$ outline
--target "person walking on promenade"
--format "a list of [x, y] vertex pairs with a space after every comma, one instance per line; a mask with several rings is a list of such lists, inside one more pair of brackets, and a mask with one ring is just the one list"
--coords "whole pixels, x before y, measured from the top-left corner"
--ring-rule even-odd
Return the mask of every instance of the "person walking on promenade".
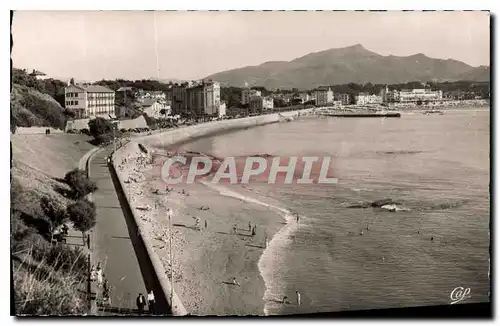
[[297, 299], [297, 303], [300, 307], [301, 303], [301, 296], [299, 292], [297, 291], [296, 290]]
[[148, 294], [148, 303], [150, 314], [154, 314], [155, 308], [155, 299], [154, 294], [152, 289]]
[[97, 275], [96, 271], [96, 267], [94, 266], [92, 266], [90, 274], [90, 278], [91, 282], [92, 282], [96, 281]]
[[207, 221], [206, 219], [204, 224], [205, 228], [206, 230], [208, 228]]
[[141, 292], [136, 299], [136, 304], [138, 309], [138, 313], [141, 315], [143, 314], [145, 305], [146, 305], [145, 299]]
[[103, 272], [101, 267], [100, 262], [99, 262], [96, 269], [97, 282], [99, 286], [101, 286], [103, 281]]

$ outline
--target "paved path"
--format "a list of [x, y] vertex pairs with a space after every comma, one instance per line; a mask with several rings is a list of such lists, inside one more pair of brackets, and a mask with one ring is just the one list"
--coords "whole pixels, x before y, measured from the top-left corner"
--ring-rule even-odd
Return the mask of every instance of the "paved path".
[[106, 313], [101, 310], [99, 314], [106, 314], [123, 313], [127, 314], [136, 309], [135, 300], [139, 292], [146, 297], [147, 291], [133, 244], [129, 232], [129, 226], [125, 218], [105, 158], [112, 152], [112, 146], [99, 152], [93, 156], [89, 164], [89, 174], [91, 179], [97, 183], [98, 189], [92, 196], [97, 210], [97, 223], [92, 236], [93, 263], [101, 262], [105, 276], [111, 287], [111, 306]]

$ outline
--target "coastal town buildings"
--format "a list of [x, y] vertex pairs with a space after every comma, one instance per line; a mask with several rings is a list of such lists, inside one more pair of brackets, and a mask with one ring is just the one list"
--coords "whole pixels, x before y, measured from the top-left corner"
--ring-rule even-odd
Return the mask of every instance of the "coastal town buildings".
[[350, 94], [344, 93], [338, 93], [334, 95], [334, 99], [337, 101], [340, 101], [342, 105], [349, 105], [351, 100], [351, 98]]
[[315, 92], [316, 98], [316, 105], [326, 105], [329, 103], [333, 102], [334, 98], [334, 96], [333, 92], [330, 87], [327, 87], [323, 86], [318, 88]]
[[389, 90], [387, 86], [382, 89], [380, 95], [384, 103], [400, 102], [403, 103], [429, 102], [441, 101], [443, 99], [443, 95], [442, 91], [433, 91], [430, 89], [425, 88], [423, 89], [417, 89]]
[[220, 95], [220, 85], [218, 82], [210, 81], [202, 81], [200, 82], [195, 82], [173, 85], [172, 90], [172, 103], [171, 101], [172, 114], [176, 115], [179, 114], [187, 114], [198, 117], [207, 115], [210, 116], [215, 116], [219, 114], [220, 104], [221, 104]]
[[378, 104], [382, 103], [382, 97], [379, 95], [364, 93], [359, 93], [355, 98], [356, 104], [359, 105], [374, 104]]
[[300, 93], [299, 96], [300, 100], [301, 98], [302, 103], [304, 103], [312, 100], [312, 96], [310, 94], [306, 93]]
[[254, 97], [255, 96], [261, 96], [261, 91], [256, 90], [247, 88], [246, 88], [242, 90], [241, 99], [241, 104], [247, 104], [250, 102], [250, 98]]
[[226, 103], [223, 101], [221, 101], [219, 108], [218, 116], [221, 117], [222, 117], [226, 116], [227, 112], [227, 110]]
[[249, 105], [249, 109], [250, 113], [261, 113], [265, 112], [274, 108], [274, 102], [273, 98], [269, 97], [268, 97], [255, 96], [250, 99]]
[[433, 91], [429, 89], [416, 89], [408, 90], [404, 89], [399, 92], [399, 102], [407, 103], [410, 102], [416, 102], [420, 101], [424, 102], [433, 101], [442, 101], [442, 91]]
[[[146, 99], [141, 103], [139, 105], [141, 110], [145, 113], [150, 117], [157, 118], [168, 116], [171, 114], [171, 110], [170, 106], [164, 105], [161, 100], [156, 99], [148, 98], [150, 99]], [[163, 109], [165, 110], [165, 114], [161, 114]]]
[[115, 92], [112, 90], [103, 86], [97, 85], [82, 86], [71, 84], [65, 88], [65, 106], [69, 111], [73, 112], [76, 119], [102, 117], [107, 119], [111, 116], [115, 116]]

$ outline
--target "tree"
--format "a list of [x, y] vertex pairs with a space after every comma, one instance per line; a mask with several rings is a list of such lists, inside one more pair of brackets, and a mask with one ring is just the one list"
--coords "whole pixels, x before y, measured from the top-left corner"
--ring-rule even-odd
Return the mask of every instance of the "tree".
[[161, 115], [166, 115], [167, 111], [166, 109], [161, 109], [160, 112]]
[[70, 84], [73, 85], [75, 84], [75, 82], [74, 78], [71, 78], [70, 80]]
[[68, 217], [65, 210], [63, 205], [61, 205], [56, 199], [49, 197], [45, 196], [40, 199], [40, 206], [46, 217], [49, 225], [50, 238], [52, 242], [54, 232], [56, 229], [68, 220]]
[[100, 117], [96, 117], [96, 118], [91, 120], [88, 122], [90, 134], [94, 137], [96, 137], [103, 134], [110, 133], [113, 131], [113, 124], [108, 120]]
[[85, 199], [82, 199], [68, 206], [67, 213], [70, 219], [73, 223], [74, 227], [82, 233], [83, 238], [85, 238], [85, 233], [94, 227], [96, 223], [96, 209], [95, 204]]
[[65, 174], [64, 179], [69, 186], [73, 189], [75, 198], [82, 198], [86, 196], [93, 191], [97, 190], [97, 185], [91, 180], [87, 176], [86, 171], [75, 169]]

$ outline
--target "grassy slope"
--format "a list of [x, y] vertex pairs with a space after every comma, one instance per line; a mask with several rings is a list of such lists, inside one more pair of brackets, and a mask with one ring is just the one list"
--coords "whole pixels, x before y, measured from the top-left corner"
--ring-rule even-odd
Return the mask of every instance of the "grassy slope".
[[63, 112], [64, 110], [59, 103], [50, 96], [39, 92], [31, 88], [13, 83], [11, 94], [11, 119], [13, 124], [24, 127], [39, 126], [50, 126], [56, 128], [63, 129], [66, 122], [66, 117]]
[[[48, 195], [66, 204], [70, 201], [54, 190], [56, 187], [69, 189], [64, 183], [58, 182], [56, 178], [63, 178], [66, 172], [76, 167], [80, 158], [93, 147], [87, 141], [89, 137], [82, 135], [12, 135], [13, 164], [12, 173], [13, 179], [12, 188], [18, 195], [12, 198], [11, 208], [36, 218], [42, 215], [39, 203], [41, 197]], [[28, 254], [24, 253], [14, 257], [13, 265], [15, 294], [16, 298], [16, 313], [58, 314], [75, 313], [81, 313], [85, 308], [83, 298], [75, 293], [77, 289], [75, 272], [67, 272], [57, 271], [42, 261], [32, 261]], [[24, 239], [24, 247], [36, 249], [41, 247], [48, 246], [47, 242], [37, 234]], [[33, 233], [36, 232], [21, 219], [11, 216], [12, 229], [27, 229]], [[18, 311], [23, 306], [24, 310]]]

